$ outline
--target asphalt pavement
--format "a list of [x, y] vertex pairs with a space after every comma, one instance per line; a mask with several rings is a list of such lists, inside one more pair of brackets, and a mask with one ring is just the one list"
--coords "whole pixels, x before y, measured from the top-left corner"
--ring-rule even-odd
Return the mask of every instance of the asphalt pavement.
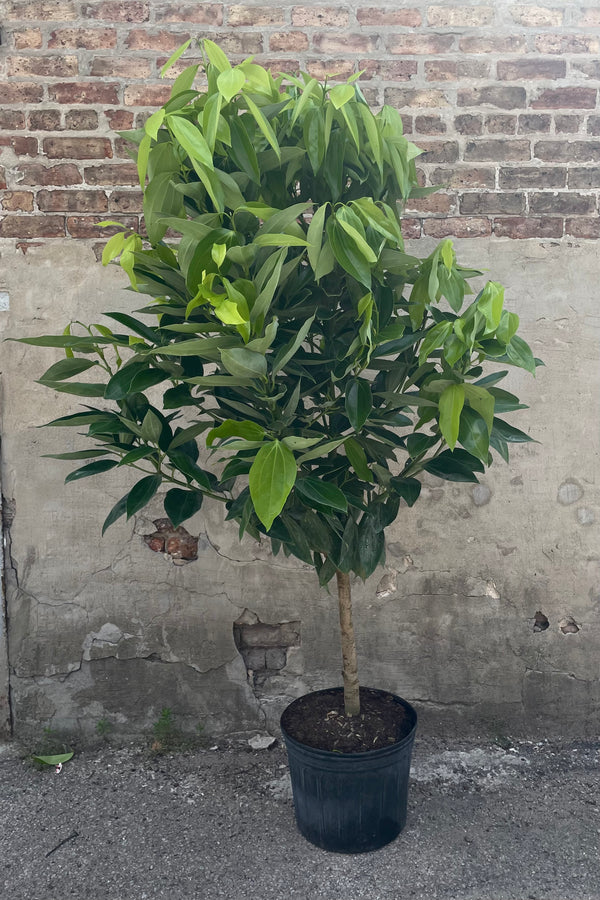
[[58, 775], [52, 767], [38, 770], [16, 745], [0, 745], [0, 896], [9, 900], [205, 900], [253, 898], [260, 900], [475, 900], [600, 900], [600, 743], [503, 742], [503, 747], [487, 741], [454, 742], [416, 739], [407, 826], [398, 839], [379, 851], [354, 856], [323, 852], [305, 841], [296, 830], [284, 748], [278, 743], [270, 749], [254, 750], [245, 741], [158, 755], [136, 744], [79, 750]]

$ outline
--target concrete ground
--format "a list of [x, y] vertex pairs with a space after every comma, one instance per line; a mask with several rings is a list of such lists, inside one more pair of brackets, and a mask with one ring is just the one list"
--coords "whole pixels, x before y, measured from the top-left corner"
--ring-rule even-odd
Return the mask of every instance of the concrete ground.
[[79, 751], [58, 775], [51, 768], [40, 771], [8, 744], [0, 751], [0, 895], [8, 900], [125, 900], [243, 898], [317, 900], [405, 900], [600, 900], [600, 743], [551, 744], [523, 742], [502, 748], [488, 742], [455, 743], [416, 740], [407, 827], [396, 841], [376, 853], [350, 856], [325, 853], [306, 842], [296, 831], [284, 750], [278, 745], [269, 750], [252, 750], [247, 744], [154, 756], [139, 746]]

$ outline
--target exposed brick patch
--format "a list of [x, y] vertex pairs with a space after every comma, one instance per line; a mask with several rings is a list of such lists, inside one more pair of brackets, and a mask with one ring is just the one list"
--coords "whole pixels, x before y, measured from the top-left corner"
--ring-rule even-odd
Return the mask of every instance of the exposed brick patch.
[[34, 186], [66, 186], [80, 184], [83, 180], [78, 168], [72, 164], [63, 164], [52, 166], [46, 166], [36, 163], [26, 165], [20, 164], [20, 183], [25, 185]]
[[223, 8], [222, 4], [178, 3], [173, 3], [160, 7], [155, 10], [155, 18], [157, 22], [182, 23], [205, 24], [219, 26], [223, 24]]
[[499, 237], [505, 237], [517, 239], [539, 238], [561, 238], [563, 233], [563, 220], [558, 218], [509, 217], [511, 218], [494, 218], [494, 234]]
[[9, 130], [17, 130], [24, 129], [26, 124], [25, 119], [25, 115], [22, 111], [14, 109], [0, 109], [0, 129]]
[[37, 56], [17, 56], [9, 57], [7, 63], [7, 73], [9, 77], [26, 77], [31, 75], [44, 77], [66, 77], [78, 75], [78, 62], [77, 57], [71, 55], [49, 56]]
[[538, 141], [534, 146], [534, 157], [547, 162], [563, 162], [567, 163], [580, 162], [600, 162], [600, 141]]
[[492, 231], [491, 222], [486, 218], [449, 217], [442, 219], [426, 219], [423, 224], [423, 230], [425, 234], [439, 239], [447, 237], [467, 238], [485, 236], [490, 235]]
[[548, 27], [559, 27], [563, 25], [564, 15], [564, 10], [559, 8], [555, 9], [544, 7], [526, 5], [515, 5], [510, 8], [510, 12], [515, 23], [531, 28]]
[[148, 84], [146, 85], [131, 85], [125, 88], [124, 93], [124, 103], [129, 106], [147, 106], [156, 107], [166, 103], [169, 98], [171, 90], [170, 85], [154, 84]]
[[491, 140], [485, 140], [468, 142], [465, 149], [464, 159], [468, 160], [479, 161], [496, 161], [501, 162], [505, 160], [521, 161], [530, 159], [531, 154], [531, 150], [529, 142], [524, 140]]
[[493, 190], [495, 185], [495, 170], [492, 168], [483, 168], [463, 167], [458, 166], [450, 168], [438, 168], [432, 171], [430, 180], [432, 184], [441, 184], [456, 189], [477, 189]]
[[527, 45], [526, 38], [521, 34], [507, 35], [497, 34], [495, 35], [466, 35], [461, 37], [459, 43], [459, 50], [464, 53], [480, 54], [517, 53], [525, 52]]
[[585, 27], [600, 27], [600, 8], [596, 7], [588, 7], [582, 9], [580, 13], [579, 25]]
[[44, 110], [38, 110], [30, 112], [28, 118], [29, 127], [31, 131], [58, 131], [62, 130], [61, 120], [62, 118], [60, 109], [46, 109]]
[[530, 211], [534, 214], [563, 215], [592, 215], [596, 210], [596, 198], [592, 196], [579, 194], [572, 192], [555, 193], [543, 192], [530, 195]]
[[107, 138], [73, 137], [59, 137], [55, 138], [45, 138], [43, 142], [43, 149], [48, 158], [55, 159], [96, 159], [111, 158], [113, 154], [111, 143]]
[[519, 116], [518, 121], [518, 132], [523, 133], [540, 132], [549, 133], [551, 128], [552, 118], [550, 115], [536, 114], [524, 114]]
[[143, 203], [142, 193], [138, 191], [124, 191], [114, 191], [110, 194], [109, 201], [109, 208], [111, 212], [124, 213], [142, 213]]
[[308, 49], [309, 43], [308, 37], [305, 33], [298, 31], [290, 32], [278, 32], [271, 35], [269, 39], [269, 49], [275, 52], [301, 52]]
[[479, 27], [492, 24], [494, 17], [494, 10], [493, 6], [468, 5], [470, 6], [429, 6], [427, 10], [427, 19], [428, 25], [436, 27]]
[[379, 77], [385, 82], [407, 81], [416, 75], [418, 70], [418, 63], [414, 60], [365, 59], [358, 62], [358, 68], [365, 73], [361, 76], [361, 80]]
[[1, 205], [3, 210], [10, 211], [18, 211], [29, 212], [33, 211], [33, 206], [34, 194], [30, 191], [16, 190], [18, 191], [6, 191], [1, 198]]
[[600, 39], [596, 36], [589, 36], [583, 35], [558, 33], [560, 34], [542, 34], [537, 37], [535, 43], [536, 50], [541, 53], [556, 54], [589, 53], [598, 53], [600, 49]]
[[482, 60], [465, 59], [461, 60], [453, 60], [438, 59], [425, 61], [425, 74], [428, 81], [452, 81], [485, 78], [489, 76], [490, 72], [490, 66], [489, 62]]
[[180, 565], [198, 559], [198, 537], [194, 537], [182, 526], [175, 528], [168, 517], [154, 520], [156, 530], [153, 534], [144, 535], [144, 541], [152, 551], [165, 553], [173, 563]]
[[113, 23], [117, 22], [138, 23], [148, 21], [150, 2], [140, 2], [140, 0], [103, 0], [103, 2], [96, 2], [83, 4], [81, 13], [84, 19], [94, 19]]
[[[92, 62], [90, 72], [91, 76], [130, 79], [144, 79], [150, 77], [152, 70], [150, 60], [139, 57], [122, 58], [114, 57], [95, 57]], [[160, 84], [155, 87], [162, 87]]]
[[515, 81], [520, 81], [536, 79], [558, 79], [565, 78], [567, 66], [566, 60], [550, 59], [533, 59], [499, 60], [497, 64], [497, 75], [500, 80]]
[[600, 218], [591, 219], [587, 218], [567, 218], [565, 221], [565, 234], [584, 239], [596, 239], [600, 238]]
[[596, 89], [583, 87], [563, 87], [565, 88], [548, 89], [541, 92], [537, 98], [532, 101], [531, 106], [534, 109], [594, 109], [596, 105], [598, 93]]
[[408, 213], [416, 213], [419, 215], [435, 215], [450, 214], [456, 212], [456, 205], [455, 198], [452, 194], [444, 193], [437, 193], [424, 198], [408, 200], [406, 206]]
[[42, 21], [67, 21], [76, 19], [78, 15], [77, 3], [66, 0], [21, 0], [21, 2], [8, 3], [4, 14], [7, 21], [37, 20]]
[[279, 26], [285, 23], [285, 17], [283, 8], [275, 6], [264, 6], [228, 5], [226, 24], [233, 27], [246, 26], [268, 26], [272, 25]]
[[346, 9], [332, 6], [297, 6], [292, 9], [292, 24], [301, 27], [313, 26], [324, 27], [346, 27], [349, 20], [349, 14]]
[[491, 192], [481, 193], [464, 193], [460, 198], [460, 211], [462, 215], [501, 214], [519, 215], [525, 212], [525, 193], [495, 193]]
[[30, 28], [20, 31], [16, 31], [14, 34], [15, 49], [17, 50], [38, 49], [42, 47], [42, 34], [40, 28]]
[[575, 189], [579, 190], [588, 189], [596, 189], [600, 188], [600, 169], [597, 167], [580, 168], [570, 169], [568, 173], [568, 185], [570, 189]]
[[65, 237], [65, 216], [35, 215], [30, 216], [8, 215], [0, 220], [0, 237], [25, 239], [30, 238], [44, 238]]
[[421, 237], [422, 227], [421, 219], [403, 218], [401, 225], [402, 234], [405, 240], [418, 239]]
[[113, 28], [88, 29], [78, 28], [70, 28], [53, 31], [48, 42], [48, 48], [102, 49], [108, 49], [116, 47], [117, 37], [117, 31]]
[[437, 142], [425, 141], [420, 141], [418, 146], [423, 150], [425, 155], [421, 158], [421, 162], [432, 163], [437, 163], [454, 162], [458, 159], [459, 153], [458, 143], [454, 141], [441, 141]]
[[462, 107], [468, 107], [482, 105], [489, 105], [504, 109], [521, 108], [525, 106], [526, 96], [526, 90], [522, 87], [513, 87], [493, 85], [489, 85], [478, 88], [465, 90], [459, 90], [457, 104]]
[[437, 135], [444, 134], [447, 130], [447, 124], [438, 116], [417, 116], [415, 119], [415, 125], [414, 125], [416, 133], [431, 135]]
[[450, 105], [450, 101], [447, 95], [442, 91], [434, 89], [411, 89], [389, 88], [385, 90], [385, 102], [398, 108], [409, 108], [413, 109], [434, 108], [446, 107]]
[[499, 186], [503, 189], [526, 189], [530, 188], [549, 189], [566, 187], [567, 172], [566, 168], [541, 168], [536, 167], [522, 167], [500, 168], [499, 177]]
[[58, 83], [49, 86], [49, 95], [51, 99], [60, 104], [113, 104], [118, 103], [119, 83], [70, 82], [68, 83]]
[[247, 669], [248, 678], [254, 688], [260, 689], [268, 678], [278, 673], [286, 666], [288, 653], [291, 648], [299, 647], [301, 643], [301, 624], [299, 620], [272, 624], [262, 623], [256, 614], [246, 609], [233, 626], [234, 641]]
[[509, 135], [516, 133], [517, 123], [517, 116], [497, 114], [495, 115], [489, 115], [485, 117], [485, 126], [488, 133], [493, 134]]
[[412, 8], [402, 9], [383, 9], [379, 7], [368, 7], [357, 10], [357, 20], [361, 25], [372, 26], [395, 26], [417, 28], [422, 24], [422, 17], [421, 12], [417, 9]]
[[108, 212], [108, 201], [104, 192], [87, 190], [40, 190], [37, 195], [37, 200], [40, 210], [52, 212]]
[[21, 136], [0, 136], [0, 147], [8, 147], [18, 156], [22, 156], [37, 157], [39, 150], [38, 138]]
[[173, 32], [162, 30], [158, 32], [140, 28], [131, 30], [127, 36], [126, 41], [126, 45], [129, 49], [136, 50], [147, 50], [172, 51], [176, 49], [190, 37], [190, 33]]
[[66, 130], [85, 131], [96, 130], [98, 127], [98, 113], [94, 110], [76, 110], [67, 111], [65, 118], [65, 126]]
[[[582, 120], [580, 116], [559, 114], [554, 116], [555, 133], [568, 133], [575, 134], [580, 131]], [[589, 128], [589, 121], [588, 124], [588, 133], [592, 133]]]
[[307, 68], [308, 73], [313, 77], [321, 79], [328, 77], [330, 81], [338, 79], [345, 79], [354, 73], [354, 62], [350, 60], [316, 59], [312, 59], [308, 61]]
[[[66, 222], [67, 232], [72, 237], [80, 239], [97, 239], [101, 238], [105, 240], [121, 229], [114, 227], [108, 227], [98, 225], [107, 217], [87, 215], [89, 216], [68, 216]], [[139, 231], [139, 221], [138, 217], [128, 216], [119, 216], [111, 214], [111, 220], [118, 222], [126, 228], [131, 229], [135, 231]]]
[[454, 117], [454, 126], [457, 132], [462, 135], [479, 135], [482, 131], [483, 124], [481, 116], [470, 114], [465, 114]]
[[131, 185], [133, 186], [138, 184], [138, 174], [136, 164], [123, 164], [115, 163], [108, 165], [85, 166], [84, 171], [84, 178], [86, 183], [90, 185]]
[[456, 39], [454, 35], [448, 34], [401, 34], [397, 35], [391, 34], [387, 37], [387, 48], [393, 54], [404, 55], [434, 55], [448, 53], [453, 49]]
[[339, 35], [333, 32], [319, 32], [314, 35], [312, 44], [315, 49], [323, 53], [367, 53], [376, 50], [376, 38], [365, 34], [350, 33], [346, 33]]

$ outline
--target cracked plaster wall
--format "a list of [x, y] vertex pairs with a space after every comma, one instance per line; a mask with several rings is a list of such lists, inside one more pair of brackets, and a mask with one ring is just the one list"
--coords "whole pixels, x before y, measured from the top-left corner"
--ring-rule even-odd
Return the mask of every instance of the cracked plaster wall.
[[[541, 442], [513, 448], [509, 466], [497, 461], [476, 487], [426, 478], [422, 499], [388, 530], [388, 564], [365, 583], [353, 585], [362, 682], [391, 689], [418, 703], [425, 724], [527, 733], [596, 734], [600, 712], [599, 369], [598, 365], [597, 245], [477, 239], [456, 242], [459, 259], [507, 285], [507, 305], [521, 316], [524, 335], [547, 364], [534, 379], [516, 370], [509, 384], [532, 408], [510, 418]], [[132, 734], [148, 727], [168, 705], [191, 730], [200, 722], [208, 735], [274, 729], [283, 705], [303, 692], [339, 682], [336, 606], [307, 565], [277, 557], [249, 539], [238, 545], [235, 528], [223, 523], [220, 509], [209, 505], [185, 525], [198, 539], [198, 560], [178, 566], [148, 548], [142, 537], [154, 531], [153, 520], [164, 515], [159, 502], [129, 524], [121, 520], [101, 539], [99, 527], [108, 509], [129, 488], [131, 476], [125, 471], [63, 487], [69, 464], [40, 456], [80, 447], [75, 434], [36, 426], [76, 408], [77, 398], [54, 394], [33, 382], [59, 354], [14, 343], [1, 344], [2, 410], [2, 491], [15, 515], [7, 527], [6, 587], [13, 718], [17, 733], [49, 726], [91, 733], [100, 718]], [[0, 312], [0, 337], [60, 331], [69, 319], [93, 320], [103, 309], [132, 308], [118, 269], [101, 270], [91, 251], [67, 245], [31, 247], [26, 255], [7, 247], [1, 259], [11, 307]], [[247, 609], [263, 623], [301, 622], [301, 644], [287, 651], [286, 665], [268, 676], [257, 690], [234, 643], [233, 625]], [[564, 635], [558, 623], [572, 616], [580, 631]], [[536, 611], [548, 616], [550, 628], [533, 631]], [[423, 256], [429, 249], [422, 240], [415, 250]]]

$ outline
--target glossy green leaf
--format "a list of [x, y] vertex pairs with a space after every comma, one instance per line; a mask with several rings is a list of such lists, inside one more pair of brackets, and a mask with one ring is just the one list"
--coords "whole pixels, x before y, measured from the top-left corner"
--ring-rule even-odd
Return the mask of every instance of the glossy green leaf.
[[32, 759], [40, 763], [51, 766], [56, 766], [71, 760], [74, 755], [74, 752], [67, 752], [67, 753], [48, 755], [33, 755]]
[[43, 454], [42, 458], [51, 458], [63, 460], [68, 460], [87, 459], [105, 456], [110, 452], [107, 450], [90, 450], [75, 451], [58, 454]]
[[369, 468], [367, 458], [364, 450], [360, 444], [353, 438], [347, 438], [344, 442], [344, 448], [349, 461], [357, 475], [361, 479], [367, 482], [375, 481]]
[[351, 85], [347, 84], [339, 84], [332, 88], [329, 94], [329, 98], [334, 107], [339, 110], [341, 107], [354, 97], [355, 91]]
[[463, 447], [470, 453], [487, 463], [489, 452], [489, 432], [487, 424], [480, 414], [468, 406], [464, 406], [461, 413], [458, 439]]
[[424, 467], [427, 472], [445, 480], [456, 482], [477, 482], [478, 480], [475, 474], [476, 469], [473, 468], [459, 457], [454, 457], [450, 451], [444, 451], [443, 453], [427, 462]]
[[249, 473], [249, 482], [250, 494], [257, 516], [268, 531], [283, 508], [296, 479], [297, 469], [296, 461], [291, 450], [279, 441], [275, 440], [263, 446], [258, 452]]
[[187, 119], [177, 115], [173, 114], [167, 117], [166, 122], [168, 126], [177, 140], [191, 159], [196, 160], [211, 169], [213, 168], [213, 163], [212, 154], [206, 141], [199, 128]]
[[196, 513], [202, 507], [203, 495], [201, 492], [173, 488], [166, 493], [164, 499], [164, 505], [165, 513], [171, 521], [174, 527], [177, 527]]
[[439, 408], [440, 412], [439, 419], [440, 430], [448, 446], [453, 450], [458, 439], [461, 412], [463, 408], [465, 396], [464, 388], [464, 384], [450, 384], [441, 394], [439, 400]]
[[411, 507], [415, 504], [420, 495], [422, 484], [417, 478], [396, 476], [391, 478], [391, 485], [396, 493]]
[[127, 519], [131, 518], [149, 502], [156, 493], [162, 481], [161, 475], [147, 475], [136, 483], [127, 496], [126, 507]]
[[497, 282], [489, 281], [486, 285], [477, 304], [478, 308], [485, 316], [488, 332], [494, 332], [499, 324], [501, 319], [504, 300], [504, 289], [502, 285]]
[[221, 351], [221, 359], [224, 367], [231, 375], [244, 378], [249, 378], [254, 379], [266, 376], [267, 372], [267, 362], [265, 356], [245, 348], [233, 348], [235, 349]]
[[118, 460], [112, 459], [100, 459], [101, 460], [88, 464], [73, 471], [65, 479], [65, 484], [72, 482], [79, 479], [106, 472], [118, 465]]
[[217, 79], [217, 86], [220, 93], [228, 104], [236, 94], [241, 90], [245, 83], [246, 79], [244, 74], [238, 67], [226, 69], [220, 73]]
[[341, 490], [333, 484], [312, 476], [307, 476], [296, 479], [295, 490], [303, 503], [310, 507], [326, 513], [336, 510], [347, 512], [347, 500]]
[[378, 529], [377, 522], [373, 516], [364, 514], [358, 526], [357, 545], [359, 565], [358, 573], [364, 580], [373, 573], [382, 560], [384, 553], [385, 539], [383, 531]]
[[493, 425], [493, 433], [498, 436], [507, 443], [515, 443], [536, 442], [532, 437], [521, 430], [494, 416]]
[[252, 441], [262, 441], [265, 434], [264, 429], [256, 423], [248, 420], [238, 421], [229, 419], [225, 421], [210, 431], [207, 436], [206, 441], [207, 446], [211, 447], [216, 439], [222, 440], [234, 436], [243, 438]]
[[174, 65], [185, 52], [191, 44], [191, 39], [188, 39], [171, 55], [167, 61], [163, 66], [160, 73], [161, 77], [164, 77], [165, 73]]
[[515, 334], [511, 339], [506, 348], [506, 355], [508, 359], [512, 364], [525, 369], [535, 376], [536, 363], [531, 350], [529, 346], [520, 336]]
[[115, 504], [104, 521], [102, 528], [102, 535], [104, 535], [107, 529], [126, 513], [127, 509], [128, 492]]
[[345, 400], [345, 410], [351, 425], [355, 431], [360, 431], [372, 410], [372, 403], [371, 386], [369, 382], [361, 378], [354, 378], [349, 381], [346, 387]]

